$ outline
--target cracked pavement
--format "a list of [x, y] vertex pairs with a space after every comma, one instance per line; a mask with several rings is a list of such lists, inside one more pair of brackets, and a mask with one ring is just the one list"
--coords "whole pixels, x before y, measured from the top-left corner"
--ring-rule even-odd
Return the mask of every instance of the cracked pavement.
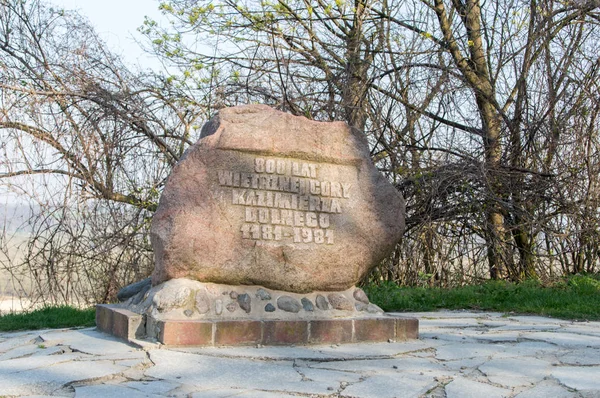
[[141, 347], [126, 344], [94, 329], [70, 329], [0, 333], [0, 396], [109, 397], [242, 397], [246, 398], [297, 397], [433, 397], [437, 398], [494, 397], [534, 398], [539, 397], [600, 397], [600, 322], [576, 322], [542, 317], [483, 312], [443, 311], [437, 312], [402, 314], [419, 318], [421, 339], [404, 342], [315, 346], [279, 347], [172, 348], [140, 342]]

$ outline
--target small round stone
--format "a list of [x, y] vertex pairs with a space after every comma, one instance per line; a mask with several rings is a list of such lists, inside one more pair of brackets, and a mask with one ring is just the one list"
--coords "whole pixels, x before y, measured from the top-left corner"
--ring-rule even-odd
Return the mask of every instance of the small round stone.
[[237, 301], [239, 305], [246, 313], [250, 313], [251, 311], [251, 299], [249, 295], [245, 293], [237, 296]]
[[238, 306], [237, 302], [230, 302], [226, 307], [229, 312], [234, 312], [238, 307]]
[[270, 303], [266, 304], [266, 305], [264, 309], [267, 312], [273, 312], [277, 309]]
[[216, 315], [221, 315], [223, 311], [223, 305], [222, 301], [218, 299], [218, 300], [215, 301], [215, 311]]
[[201, 314], [204, 314], [208, 312], [210, 308], [210, 303], [207, 295], [205, 291], [203, 290], [197, 290], [195, 296], [195, 307], [197, 311]]
[[314, 307], [313, 303], [307, 298], [305, 297], [301, 299], [302, 308], [303, 307], [305, 311], [309, 311], [310, 312], [314, 311]]
[[237, 299], [238, 295], [238, 293], [234, 291], [232, 291], [229, 295], [231, 299], [235, 299], [233, 300]]
[[277, 299], [277, 307], [282, 310], [287, 312], [298, 313], [302, 307], [301, 303], [297, 300], [289, 296], [282, 296]]
[[189, 309], [187, 309], [184, 311], [184, 315], [188, 317], [191, 317], [193, 315], [193, 311]]
[[358, 301], [368, 305], [370, 302], [367, 296], [363, 290], [357, 287], [353, 293], [353, 297]]
[[355, 307], [357, 311], [365, 311], [367, 309], [368, 305], [362, 302], [358, 301], [355, 303]]
[[264, 289], [260, 288], [259, 288], [256, 293], [256, 297], [264, 301], [269, 300], [271, 300], [271, 296], [269, 292]]
[[322, 295], [317, 295], [316, 300], [316, 305], [319, 309], [324, 311], [329, 310], [329, 304], [326, 298]]
[[354, 305], [344, 295], [337, 293], [330, 293], [327, 297], [332, 307], [337, 310], [354, 311]]
[[382, 313], [384, 312], [381, 308], [374, 304], [371, 303], [367, 306], [366, 311], [369, 313]]

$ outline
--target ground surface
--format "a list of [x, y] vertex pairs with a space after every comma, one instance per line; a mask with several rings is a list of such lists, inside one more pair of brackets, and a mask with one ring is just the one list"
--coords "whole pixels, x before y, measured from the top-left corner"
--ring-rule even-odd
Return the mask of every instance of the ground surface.
[[600, 322], [574, 322], [534, 316], [503, 316], [497, 313], [451, 312], [409, 313], [420, 319], [421, 339], [409, 342], [298, 347], [197, 348], [167, 349], [149, 345], [142, 349], [128, 345], [92, 329], [37, 331], [0, 334], [0, 396], [49, 395], [67, 397], [154, 397], [158, 396], [271, 398], [280, 397], [453, 397], [520, 397], [600, 397]]

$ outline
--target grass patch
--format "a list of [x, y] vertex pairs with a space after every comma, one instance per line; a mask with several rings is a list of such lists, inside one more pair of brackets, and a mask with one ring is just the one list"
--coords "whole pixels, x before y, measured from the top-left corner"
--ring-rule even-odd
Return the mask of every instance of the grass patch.
[[414, 287], [400, 287], [392, 283], [366, 286], [364, 289], [372, 301], [386, 311], [430, 311], [442, 309], [463, 309], [534, 314], [574, 320], [600, 320], [600, 275], [574, 275], [544, 286], [538, 280], [529, 280], [519, 283], [512, 283], [501, 281], [489, 281], [483, 284], [449, 289]]
[[52, 307], [46, 307], [26, 313], [13, 313], [0, 316], [0, 331], [6, 331], [29, 330], [53, 328], [82, 327], [86, 327], [95, 326], [95, 308], [83, 309], [79, 309], [68, 306], [56, 306]]

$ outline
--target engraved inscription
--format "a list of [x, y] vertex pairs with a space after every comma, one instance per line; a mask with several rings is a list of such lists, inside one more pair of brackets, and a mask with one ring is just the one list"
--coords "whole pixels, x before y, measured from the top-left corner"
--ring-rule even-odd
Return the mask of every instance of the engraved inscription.
[[256, 157], [253, 161], [253, 173], [224, 170], [217, 171], [219, 184], [224, 187], [231, 188], [231, 200], [230, 204], [243, 207], [243, 223], [240, 229], [242, 238], [252, 240], [332, 245], [335, 243], [332, 217], [342, 214], [345, 200], [350, 198], [352, 185], [344, 182], [326, 180], [319, 177], [319, 164], [291, 160]]

